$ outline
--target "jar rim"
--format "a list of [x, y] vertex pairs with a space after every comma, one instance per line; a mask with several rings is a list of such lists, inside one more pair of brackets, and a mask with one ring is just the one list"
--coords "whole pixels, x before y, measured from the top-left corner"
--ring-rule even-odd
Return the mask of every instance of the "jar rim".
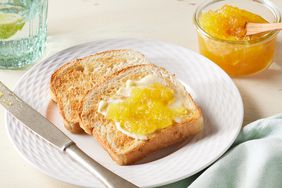
[[[258, 43], [265, 40], [275, 37], [279, 32], [280, 31], [275, 31], [269, 32], [261, 37], [257, 39], [247, 41], [245, 40], [238, 41], [234, 40], [227, 40], [219, 38], [212, 36], [208, 33], [205, 30], [200, 24], [199, 21], [199, 13], [205, 8], [215, 3], [221, 2], [227, 0], [210, 0], [203, 3], [199, 6], [197, 8], [195, 12], [194, 13], [194, 23], [197, 29], [201, 34], [210, 39], [212, 39], [221, 42], [233, 44], [253, 44]], [[272, 23], [277, 23], [281, 22], [281, 14], [276, 5], [271, 2], [272, 1], [266, 0], [256, 0], [256, 2], [261, 4], [263, 5], [271, 11], [275, 18], [275, 21]]]

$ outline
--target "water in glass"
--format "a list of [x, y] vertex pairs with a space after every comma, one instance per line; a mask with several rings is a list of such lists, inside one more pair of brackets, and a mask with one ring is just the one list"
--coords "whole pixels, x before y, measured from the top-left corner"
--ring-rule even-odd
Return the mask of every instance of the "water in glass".
[[0, 68], [5, 69], [19, 69], [24, 68], [29, 65], [36, 61], [42, 54], [45, 48], [47, 28], [46, 17], [47, 19], [47, 12], [48, 0], [0, 0]]

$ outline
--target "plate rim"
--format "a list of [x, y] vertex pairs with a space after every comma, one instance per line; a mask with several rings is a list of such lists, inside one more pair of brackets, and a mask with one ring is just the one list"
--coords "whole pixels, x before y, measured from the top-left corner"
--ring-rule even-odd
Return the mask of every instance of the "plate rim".
[[[220, 157], [224, 155], [228, 149], [232, 146], [239, 134], [242, 127], [244, 114], [244, 107], [242, 97], [236, 85], [229, 75], [222, 69], [216, 64], [204, 56], [192, 50], [181, 45], [164, 41], [151, 39], [127, 38], [111, 38], [105, 39], [96, 40], [78, 44], [65, 48], [50, 55], [40, 60], [35, 64], [28, 69], [20, 78], [12, 89], [13, 92], [25, 78], [28, 75], [35, 69], [39, 66], [45, 63], [51, 59], [58, 55], [66, 52], [75, 48], [80, 48], [89, 45], [93, 43], [101, 43], [111, 41], [126, 41], [130, 40], [142, 42], [146, 42], [162, 44], [166, 44], [171, 46], [180, 48], [184, 49], [197, 56], [201, 56], [205, 61], [204, 63], [210, 64], [220, 71], [222, 76], [229, 81], [229, 84], [232, 84], [236, 91], [236, 95], [238, 96], [240, 109], [241, 114], [237, 116], [241, 116], [240, 122], [240, 126], [237, 127], [236, 131], [234, 131], [234, 138], [230, 139], [230, 143], [226, 144], [226, 148], [216, 156], [210, 162], [194, 171], [189, 174], [183, 175], [178, 178], [175, 178], [171, 180], [166, 181], [162, 181], [162, 183], [153, 184], [145, 187], [156, 187], [170, 184], [184, 179], [192, 176], [206, 168], [217, 161]], [[76, 181], [70, 181], [60, 177], [54, 175], [48, 171], [42, 169], [34, 163], [20, 151], [13, 139], [9, 131], [9, 125], [8, 118], [9, 116], [14, 117], [5, 109], [5, 125], [9, 140], [11, 141], [13, 146], [20, 155], [26, 161], [34, 168], [55, 179], [59, 180], [63, 182], [86, 187], [87, 185], [79, 183]], [[98, 182], [99, 180], [93, 175]], [[17, 118], [16, 120], [21, 123]], [[29, 129], [26, 126], [25, 129]]]

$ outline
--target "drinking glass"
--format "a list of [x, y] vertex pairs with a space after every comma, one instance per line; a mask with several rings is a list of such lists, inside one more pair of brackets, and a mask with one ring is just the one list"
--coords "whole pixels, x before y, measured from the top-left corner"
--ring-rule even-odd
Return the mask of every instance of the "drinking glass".
[[20, 69], [24, 68], [33, 63], [41, 56], [45, 48], [47, 29], [47, 19], [48, 0], [0, 0], [0, 69]]

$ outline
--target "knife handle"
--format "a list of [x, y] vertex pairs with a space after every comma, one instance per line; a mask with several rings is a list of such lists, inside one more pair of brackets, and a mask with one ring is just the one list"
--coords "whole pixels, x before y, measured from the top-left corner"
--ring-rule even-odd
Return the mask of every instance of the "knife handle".
[[102, 166], [102, 165], [95, 161], [86, 154], [73, 143], [74, 144], [72, 144], [65, 148], [65, 152], [73, 159], [84, 167], [96, 177], [108, 188], [138, 188], [137, 186], [131, 183]]

